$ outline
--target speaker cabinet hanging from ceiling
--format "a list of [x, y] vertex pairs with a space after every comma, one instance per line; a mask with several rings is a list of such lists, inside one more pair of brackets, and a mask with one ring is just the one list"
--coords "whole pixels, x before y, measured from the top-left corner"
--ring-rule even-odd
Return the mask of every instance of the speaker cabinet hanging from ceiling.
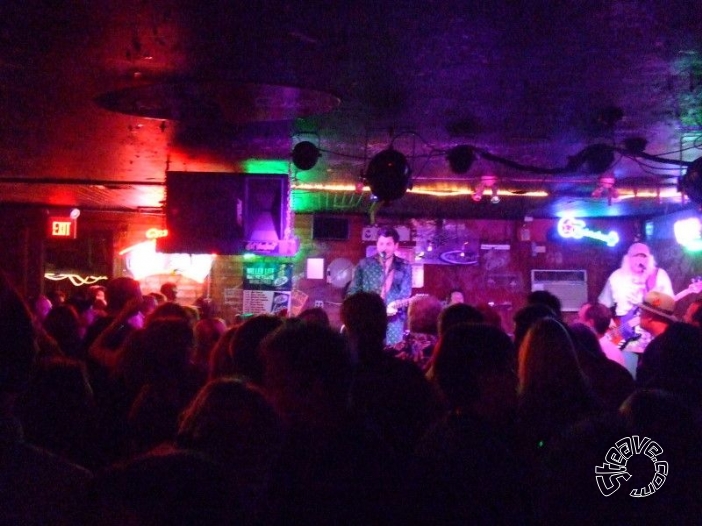
[[251, 241], [274, 245], [282, 238], [286, 227], [285, 203], [287, 198], [288, 180], [285, 175], [258, 175], [211, 172], [166, 172], [166, 224], [168, 235], [157, 240], [157, 249], [162, 252], [177, 253], [205, 253], [231, 255], [242, 253]]

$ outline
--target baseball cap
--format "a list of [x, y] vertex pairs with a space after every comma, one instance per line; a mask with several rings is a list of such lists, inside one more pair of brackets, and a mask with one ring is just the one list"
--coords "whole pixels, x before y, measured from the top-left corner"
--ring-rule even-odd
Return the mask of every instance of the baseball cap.
[[641, 256], [639, 255], [650, 256], [650, 250], [648, 246], [643, 243], [633, 243], [629, 248], [627, 252], [628, 256]]

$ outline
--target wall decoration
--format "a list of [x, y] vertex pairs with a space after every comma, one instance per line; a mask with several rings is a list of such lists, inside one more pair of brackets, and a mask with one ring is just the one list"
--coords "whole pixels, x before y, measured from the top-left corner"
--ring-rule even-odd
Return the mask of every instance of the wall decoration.
[[243, 311], [247, 314], [257, 314], [268, 313], [277, 314], [290, 310], [291, 305], [293, 277], [293, 264], [274, 261], [254, 261], [243, 263]]
[[467, 228], [465, 222], [461, 221], [435, 220], [412, 220], [412, 228], [416, 233], [415, 238], [416, 242], [414, 251], [416, 262], [426, 264], [451, 265], [477, 265], [479, 260], [479, 241], [477, 233]]

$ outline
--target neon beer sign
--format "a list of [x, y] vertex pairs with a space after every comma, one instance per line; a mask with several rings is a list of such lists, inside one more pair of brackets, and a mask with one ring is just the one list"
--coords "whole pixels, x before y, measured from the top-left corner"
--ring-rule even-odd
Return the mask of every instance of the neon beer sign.
[[577, 239], [588, 238], [600, 241], [605, 243], [611, 247], [615, 246], [619, 241], [619, 236], [614, 230], [607, 233], [587, 228], [585, 221], [572, 217], [562, 217], [557, 224], [557, 230], [559, 235], [564, 238], [568, 238]]

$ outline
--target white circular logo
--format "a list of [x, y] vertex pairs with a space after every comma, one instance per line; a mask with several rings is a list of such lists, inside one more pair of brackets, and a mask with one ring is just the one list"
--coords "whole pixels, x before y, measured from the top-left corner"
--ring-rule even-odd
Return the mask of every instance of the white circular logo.
[[652, 480], [644, 487], [631, 490], [629, 495], [633, 497], [645, 497], [651, 495], [661, 488], [666, 479], [668, 472], [668, 462], [658, 459], [663, 453], [662, 447], [656, 442], [647, 437], [640, 438], [637, 434], [619, 440], [607, 451], [604, 464], [595, 468], [596, 480], [599, 489], [603, 496], [608, 497], [620, 489], [622, 480], [628, 481], [632, 476], [627, 470], [627, 464], [630, 458], [636, 455], [643, 455], [653, 461], [654, 473]]

